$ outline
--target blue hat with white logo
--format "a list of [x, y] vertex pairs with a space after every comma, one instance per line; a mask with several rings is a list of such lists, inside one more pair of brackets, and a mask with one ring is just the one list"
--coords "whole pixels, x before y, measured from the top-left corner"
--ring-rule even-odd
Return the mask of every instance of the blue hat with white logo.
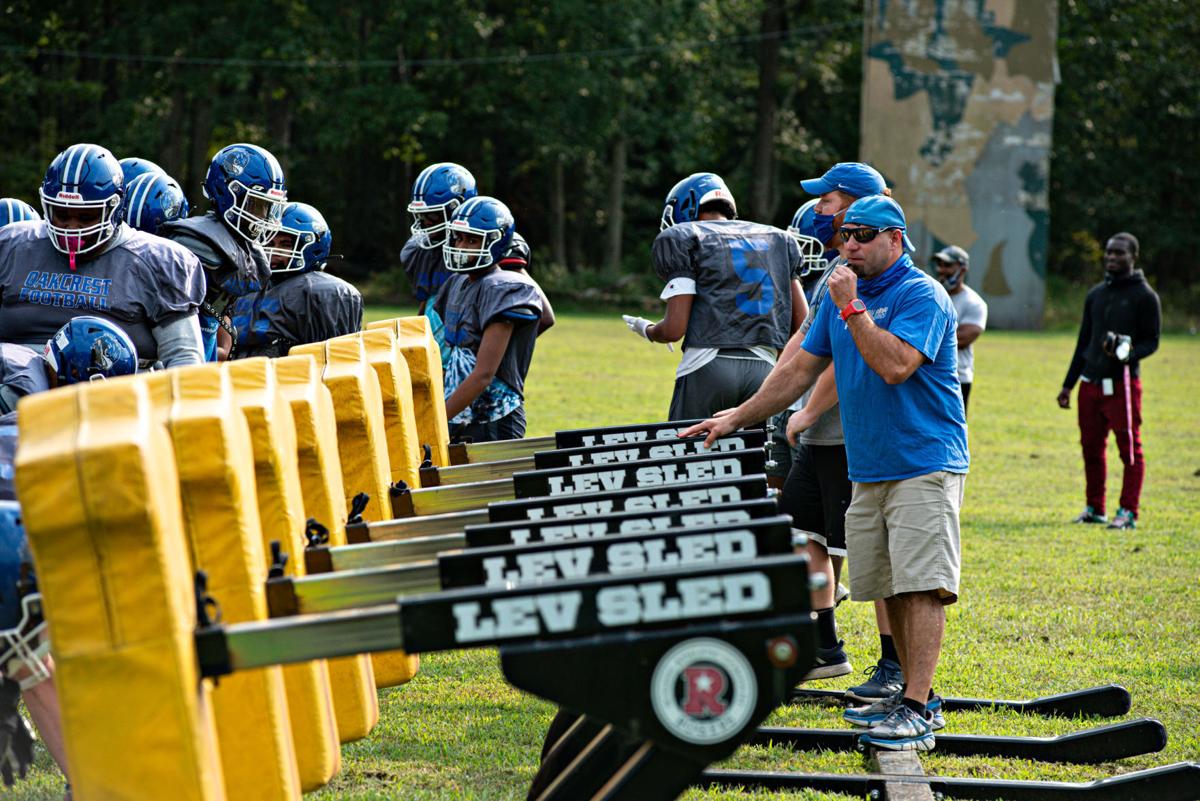
[[854, 197], [859, 198], [880, 193], [887, 187], [881, 174], [871, 166], [860, 162], [844, 162], [835, 164], [822, 177], [800, 181], [805, 192], [814, 195], [822, 195], [833, 190], [840, 190]]
[[911, 253], [916, 250], [907, 235], [906, 219], [903, 210], [897, 202], [888, 196], [876, 194], [858, 199], [846, 211], [842, 224], [856, 224], [881, 230], [896, 229], [902, 231], [904, 248]]

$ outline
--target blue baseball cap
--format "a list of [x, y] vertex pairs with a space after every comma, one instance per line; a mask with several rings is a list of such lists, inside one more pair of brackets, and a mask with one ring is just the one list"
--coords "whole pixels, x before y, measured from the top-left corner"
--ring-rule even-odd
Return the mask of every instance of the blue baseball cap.
[[836, 164], [821, 177], [800, 181], [805, 192], [814, 195], [821, 195], [834, 190], [839, 190], [857, 198], [878, 194], [886, 188], [886, 184], [881, 174], [871, 166], [860, 162], [845, 162]]
[[906, 233], [906, 219], [903, 210], [896, 201], [885, 195], [875, 194], [856, 200], [846, 212], [841, 225], [856, 224], [881, 230], [896, 229], [902, 231], [904, 248], [910, 252], [914, 252], [915, 248]]

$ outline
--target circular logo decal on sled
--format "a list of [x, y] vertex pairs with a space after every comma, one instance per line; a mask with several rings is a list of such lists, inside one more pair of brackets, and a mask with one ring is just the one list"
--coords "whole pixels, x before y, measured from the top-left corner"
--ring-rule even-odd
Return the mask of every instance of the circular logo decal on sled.
[[652, 675], [650, 688], [651, 702], [656, 715], [667, 730], [679, 739], [692, 744], [707, 745], [722, 742], [739, 732], [750, 720], [757, 702], [757, 684], [753, 670], [744, 655], [726, 642], [711, 638], [695, 638], [678, 644], [669, 650], [659, 661]]

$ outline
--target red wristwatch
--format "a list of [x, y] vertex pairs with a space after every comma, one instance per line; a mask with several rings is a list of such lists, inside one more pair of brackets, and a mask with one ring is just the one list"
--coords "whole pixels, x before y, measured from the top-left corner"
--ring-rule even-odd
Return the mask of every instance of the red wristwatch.
[[854, 298], [841, 310], [840, 314], [842, 321], [847, 321], [851, 316], [868, 311], [865, 305], [859, 298]]

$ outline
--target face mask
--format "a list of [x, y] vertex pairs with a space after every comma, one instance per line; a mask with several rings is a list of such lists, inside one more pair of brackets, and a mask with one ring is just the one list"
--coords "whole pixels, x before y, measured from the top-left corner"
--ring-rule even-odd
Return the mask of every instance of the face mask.
[[814, 214], [812, 226], [813, 230], [813, 235], [823, 244], [829, 242], [833, 235], [834, 231], [834, 222], [836, 215]]
[[949, 291], [953, 290], [960, 284], [964, 270], [960, 268], [951, 275], [941, 279], [942, 285]]

